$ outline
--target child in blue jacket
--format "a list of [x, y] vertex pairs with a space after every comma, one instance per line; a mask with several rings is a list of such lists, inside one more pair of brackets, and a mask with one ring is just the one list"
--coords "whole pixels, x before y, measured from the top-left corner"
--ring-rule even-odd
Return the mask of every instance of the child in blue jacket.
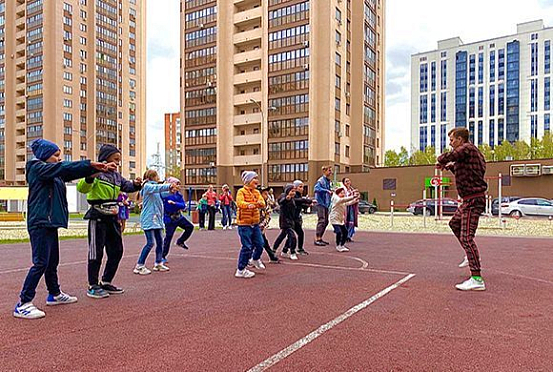
[[[162, 195], [164, 211], [165, 237], [163, 247], [162, 262], [166, 265], [171, 242], [176, 229], [180, 227], [184, 230], [181, 236], [177, 240], [175, 244], [187, 250], [189, 248], [185, 243], [191, 235], [194, 229], [193, 224], [180, 213], [186, 209], [186, 204], [181, 193], [177, 191], [173, 194], [166, 194]], [[179, 190], [181, 186], [180, 180], [174, 177], [168, 177], [166, 183], [173, 185]]]
[[156, 257], [153, 271], [169, 271], [169, 268], [163, 264], [163, 239], [162, 235], [163, 229], [163, 202], [161, 194], [165, 192], [176, 192], [176, 187], [172, 184], [158, 184], [159, 180], [158, 173], [154, 170], [147, 170], [144, 175], [144, 184], [140, 193], [143, 199], [141, 216], [140, 217], [141, 226], [145, 234], [147, 241], [141, 252], [136, 266], [133, 272], [140, 275], [149, 275], [151, 271], [145, 267], [145, 262], [154, 244], [154, 239], [156, 246]]
[[87, 160], [71, 162], [61, 161], [61, 151], [57, 145], [44, 139], [37, 139], [30, 145], [35, 158], [26, 163], [26, 179], [29, 187], [27, 228], [29, 233], [32, 250], [32, 260], [33, 264], [26, 277], [20, 296], [20, 301], [15, 307], [13, 314], [16, 318], [33, 319], [45, 317], [45, 313], [34, 306], [32, 302], [36, 293], [36, 288], [43, 274], [49, 294], [46, 301], [47, 305], [67, 304], [76, 302], [77, 298], [62, 292], [58, 283], [57, 268], [59, 261], [59, 249], [58, 228], [68, 228], [68, 207], [65, 182], [89, 176], [101, 171], [113, 170], [117, 166]]

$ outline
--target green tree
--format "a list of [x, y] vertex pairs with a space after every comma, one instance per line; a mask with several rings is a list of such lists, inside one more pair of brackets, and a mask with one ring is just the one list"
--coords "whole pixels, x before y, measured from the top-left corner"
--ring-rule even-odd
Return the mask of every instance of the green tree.
[[530, 145], [523, 141], [517, 141], [513, 143], [514, 153], [514, 160], [526, 160], [531, 158], [531, 150]]
[[507, 159], [509, 157], [513, 158], [514, 156], [514, 149], [513, 145], [509, 142], [507, 141], [503, 141], [500, 145], [496, 146], [494, 150], [495, 152], [495, 157], [497, 161], [503, 161]]
[[424, 151], [417, 150], [412, 153], [409, 159], [409, 165], [427, 165], [436, 163], [436, 159], [435, 148], [431, 146], [427, 146]]
[[173, 176], [171, 177], [181, 178], [181, 169], [179, 165], [175, 165], [166, 169], [166, 176], [168, 177]]
[[494, 151], [492, 147], [490, 145], [486, 144], [480, 144], [482, 145], [478, 146], [479, 149], [482, 153], [486, 161], [494, 161]]
[[409, 156], [408, 152], [406, 148], [402, 146], [398, 155], [399, 157], [399, 165], [404, 166], [410, 165], [409, 164]]
[[397, 154], [395, 150], [389, 150], [385, 152], [385, 161], [384, 163], [386, 167], [389, 167], [400, 166], [400, 158], [398, 154]]
[[540, 157], [543, 158], [553, 158], [553, 136], [550, 131], [546, 131], [542, 139], [541, 144], [542, 142]]
[[542, 158], [543, 150], [543, 145], [541, 140], [536, 138], [531, 138], [530, 149], [530, 159], [540, 159]]

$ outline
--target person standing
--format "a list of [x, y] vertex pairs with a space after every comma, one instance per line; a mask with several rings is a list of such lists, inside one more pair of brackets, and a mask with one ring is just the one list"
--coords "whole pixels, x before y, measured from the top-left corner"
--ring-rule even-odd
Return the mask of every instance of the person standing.
[[271, 220], [272, 208], [268, 202], [269, 188], [264, 188], [261, 190], [261, 194], [266, 204], [265, 208], [260, 208], [260, 221], [259, 225], [261, 230], [264, 243], [264, 248], [270, 260], [270, 263], [280, 263], [280, 261], [273, 250], [271, 248], [267, 237], [265, 233], [269, 225]]
[[448, 134], [452, 150], [438, 157], [436, 167], [451, 171], [455, 176], [456, 187], [459, 196], [463, 201], [450, 221], [449, 226], [465, 251], [471, 273], [471, 277], [462, 283], [456, 285], [457, 289], [466, 291], [471, 290], [478, 290], [482, 291], [486, 289], [481, 273], [481, 265], [479, 251], [474, 239], [478, 225], [480, 215], [484, 212], [486, 205], [486, 193], [488, 185], [485, 180], [486, 163], [484, 157], [478, 148], [469, 141], [470, 132], [465, 128], [460, 127], [450, 130]]
[[181, 184], [180, 180], [174, 177], [168, 177], [166, 183], [173, 185], [176, 190], [174, 194], [162, 194], [164, 214], [165, 236], [163, 247], [162, 261], [165, 265], [167, 262], [167, 257], [169, 252], [172, 239], [178, 226], [184, 230], [182, 234], [176, 241], [176, 245], [184, 249], [188, 249], [186, 242], [190, 237], [194, 229], [193, 224], [181, 214], [186, 208], [186, 204], [181, 193], [177, 190], [180, 190]]
[[223, 230], [227, 229], [232, 230], [231, 222], [232, 224], [232, 212], [231, 207], [233, 202], [233, 198], [229, 186], [226, 184], [222, 186], [222, 192], [219, 196], [222, 212], [222, 218], [221, 223], [223, 227]]
[[296, 190], [293, 184], [288, 184], [284, 187], [284, 191], [279, 198], [278, 203], [280, 207], [279, 218], [279, 226], [281, 231], [274, 244], [273, 251], [276, 253], [281, 242], [286, 238], [286, 243], [280, 256], [288, 257], [288, 250], [290, 251], [289, 258], [292, 260], [297, 260], [296, 247], [297, 241], [296, 234], [294, 230], [295, 222], [296, 205], [295, 202]]
[[55, 305], [75, 303], [78, 299], [61, 291], [58, 279], [57, 269], [59, 262], [59, 247], [58, 228], [68, 228], [68, 208], [67, 195], [65, 183], [77, 179], [90, 176], [100, 171], [105, 172], [116, 168], [116, 164], [107, 164], [86, 160], [71, 162], [61, 161], [61, 150], [56, 144], [44, 139], [37, 139], [30, 145], [35, 158], [26, 163], [26, 180], [29, 188], [27, 222], [27, 228], [30, 238], [33, 265], [26, 276], [20, 296], [20, 301], [16, 305], [13, 311], [13, 317], [27, 319], [43, 318], [46, 314], [35, 306], [32, 302], [36, 294], [36, 289], [40, 280], [43, 275], [49, 293], [46, 300], [46, 305]]
[[[358, 202], [347, 206], [346, 215], [346, 227], [348, 231], [347, 242], [353, 242], [352, 238], [355, 233], [355, 229], [358, 225], [359, 206]], [[345, 196], [350, 197], [348, 196], [353, 196], [356, 190], [352, 185], [351, 180], [346, 177], [342, 179], [342, 183], [344, 187], [345, 191]]]
[[[84, 178], [78, 182], [77, 191], [87, 195], [87, 201], [90, 207], [84, 217], [88, 222], [88, 283], [87, 296], [96, 299], [107, 298], [111, 294], [122, 294], [125, 290], [112, 284], [114, 278], [123, 255], [123, 246], [121, 225], [118, 220], [119, 210], [118, 199], [120, 192], [135, 192], [141, 190], [141, 178], [131, 181], [126, 180], [117, 170]], [[99, 149], [98, 162], [112, 162], [119, 165], [121, 161], [121, 151], [116, 147], [106, 143]], [[107, 256], [107, 260], [101, 282], [98, 280], [103, 257], [104, 249]]]
[[207, 198], [208, 210], [207, 208], [208, 218], [208, 230], [214, 230], [215, 228], [215, 216], [217, 208], [217, 194], [214, 190], [214, 187], [211, 185], [209, 185], [208, 189], [205, 194]]
[[314, 187], [314, 190], [317, 203], [317, 212], [318, 220], [316, 230], [316, 239], [314, 244], [317, 246], [327, 246], [329, 243], [323, 240], [323, 236], [328, 225], [329, 221], [329, 210], [332, 194], [330, 176], [331, 178], [333, 172], [331, 166], [323, 166], [322, 169], [323, 175], [319, 178]]
[[348, 232], [345, 223], [345, 218], [347, 206], [358, 203], [359, 199], [359, 193], [354, 189], [351, 196], [346, 196], [346, 192], [344, 187], [339, 187], [332, 196], [331, 205], [329, 216], [330, 223], [332, 224], [336, 237], [336, 250], [339, 252], [347, 252], [350, 250], [345, 245], [347, 240]]
[[254, 277], [255, 273], [247, 269], [248, 264], [252, 264], [256, 269], [263, 270], [266, 268], [261, 260], [264, 242], [259, 224], [260, 220], [260, 209], [265, 207], [265, 201], [257, 189], [259, 183], [259, 179], [257, 173], [252, 171], [244, 171], [241, 176], [244, 186], [238, 190], [236, 201], [238, 210], [237, 218], [238, 232], [242, 246], [239, 256], [237, 270], [234, 277], [247, 279]]
[[120, 192], [119, 196], [117, 200], [119, 207], [118, 220], [121, 226], [121, 233], [123, 233], [126, 227], [126, 222], [129, 218], [129, 205], [130, 207], [129, 199], [128, 195], [124, 192]]

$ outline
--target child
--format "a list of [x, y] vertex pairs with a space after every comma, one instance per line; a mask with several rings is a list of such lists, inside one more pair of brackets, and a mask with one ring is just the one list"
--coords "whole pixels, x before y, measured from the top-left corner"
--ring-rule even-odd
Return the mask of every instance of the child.
[[273, 251], [277, 252], [279, 244], [286, 238], [287, 240], [286, 245], [281, 254], [281, 256], [286, 257], [288, 256], [287, 250], [290, 249], [290, 254], [289, 258], [292, 260], [297, 260], [296, 249], [297, 240], [294, 230], [296, 205], [295, 200], [296, 190], [293, 184], [287, 184], [284, 189], [284, 191], [279, 198], [278, 203], [280, 207], [279, 218], [279, 226], [281, 231], [274, 244]]
[[260, 214], [259, 209], [265, 207], [265, 203], [257, 188], [259, 181], [257, 173], [252, 171], [244, 171], [241, 176], [244, 186], [237, 192], [237, 203], [238, 213], [237, 218], [238, 232], [242, 246], [239, 257], [238, 267], [234, 277], [241, 278], [251, 278], [255, 276], [255, 273], [248, 270], [247, 266], [249, 262], [256, 268], [262, 270], [266, 268], [260, 258], [262, 254], [264, 242], [259, 224], [260, 218]]
[[[185, 249], [189, 249], [185, 242], [186, 242], [192, 234], [194, 227], [192, 223], [182, 215], [181, 211], [185, 210], [186, 205], [182, 195], [179, 191], [177, 191], [173, 194], [162, 195], [164, 211], [164, 216], [165, 232], [166, 234], [163, 246], [163, 264], [167, 263], [167, 256], [169, 252], [171, 241], [177, 227], [180, 227], [184, 230], [181, 236], [177, 239], [176, 244]], [[175, 185], [178, 190], [181, 186], [180, 180], [174, 177], [169, 177], [166, 181], [167, 183]]]
[[304, 210], [313, 205], [316, 204], [316, 201], [312, 199], [303, 196], [304, 184], [301, 180], [297, 180], [292, 183], [296, 189], [296, 193], [294, 199], [296, 206], [294, 218], [294, 231], [296, 232], [298, 239], [298, 248], [297, 252], [301, 255], [308, 255], [309, 253], [303, 248], [304, 242], [303, 220], [301, 214]]
[[123, 233], [126, 227], [126, 222], [129, 218], [129, 206], [130, 204], [128, 200], [129, 199], [128, 195], [124, 192], [121, 192], [117, 200], [119, 207], [118, 220], [121, 226], [121, 233]]
[[147, 241], [141, 252], [136, 266], [133, 272], [140, 275], [147, 275], [152, 272], [146, 268], [145, 263], [148, 255], [154, 244], [154, 238], [156, 243], [156, 259], [152, 270], [162, 272], [170, 270], [163, 262], [163, 242], [162, 238], [163, 224], [163, 201], [161, 195], [164, 192], [175, 192], [177, 187], [173, 184], [158, 184], [159, 180], [158, 173], [154, 170], [147, 170], [144, 175], [145, 182], [140, 193], [143, 199], [143, 206], [140, 218], [141, 226], [144, 231]]
[[61, 151], [57, 145], [44, 139], [37, 139], [31, 145], [32, 151], [36, 158], [26, 162], [26, 179], [29, 187], [27, 228], [29, 233], [32, 250], [32, 260], [33, 264], [26, 277], [20, 296], [20, 301], [15, 307], [13, 313], [14, 317], [26, 319], [35, 319], [44, 317], [45, 313], [34, 306], [32, 302], [40, 279], [44, 275], [46, 284], [49, 294], [46, 301], [47, 305], [69, 304], [77, 302], [77, 298], [62, 292], [58, 282], [57, 268], [59, 263], [59, 249], [58, 228], [68, 228], [68, 207], [65, 183], [83, 177], [90, 176], [99, 171], [106, 171], [115, 169], [115, 164], [107, 164], [95, 162], [88, 160], [69, 162], [61, 161]]
[[[83, 217], [89, 221], [88, 226], [88, 283], [87, 296], [96, 299], [108, 298], [110, 294], [122, 294], [125, 290], [111, 284], [123, 255], [122, 229], [118, 220], [119, 206], [117, 201], [120, 192], [135, 192], [141, 190], [141, 179], [138, 178], [132, 182], [124, 179], [118, 171], [112, 171], [82, 179], [77, 186], [78, 191], [87, 195], [87, 201], [91, 207]], [[99, 149], [98, 162], [112, 162], [119, 166], [121, 160], [121, 151], [113, 145], [105, 144]], [[105, 249], [107, 256], [107, 260], [101, 282], [99, 280], [99, 274]]]
[[348, 248], [344, 246], [348, 237], [348, 231], [345, 224], [346, 207], [359, 202], [359, 194], [357, 190], [354, 190], [354, 194], [352, 196], [346, 197], [346, 192], [344, 187], [339, 187], [332, 196], [329, 215], [329, 220], [333, 227], [336, 235], [336, 250], [339, 252], [349, 252]]
[[260, 208], [260, 227], [262, 235], [264, 242], [264, 248], [266, 252], [270, 259], [270, 263], [280, 263], [280, 261], [274, 252], [271, 248], [267, 238], [265, 232], [270, 223], [272, 210], [271, 206], [268, 202], [269, 192], [270, 188], [265, 188], [261, 190], [261, 194], [266, 204], [265, 208]]
[[199, 223], [199, 230], [205, 230], [205, 218], [208, 208], [207, 194], [203, 194], [201, 199], [200, 199], [198, 203]]
[[227, 229], [232, 230], [231, 222], [232, 224], [232, 216], [231, 207], [233, 202], [233, 198], [229, 186], [226, 184], [222, 186], [222, 192], [219, 197], [220, 203], [221, 203], [222, 217], [221, 223], [223, 227], [223, 230]]

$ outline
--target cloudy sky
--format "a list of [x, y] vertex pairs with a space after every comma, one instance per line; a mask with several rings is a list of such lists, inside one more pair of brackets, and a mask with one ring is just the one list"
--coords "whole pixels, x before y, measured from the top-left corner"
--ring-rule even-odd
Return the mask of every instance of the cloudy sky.
[[[461, 2], [437, 0], [387, 0], [387, 24], [386, 133], [386, 149], [397, 149], [401, 146], [409, 147], [409, 136], [404, 135], [410, 128], [410, 54], [435, 49], [439, 40], [459, 36], [466, 43], [516, 33], [516, 24], [543, 18], [546, 27], [553, 27], [553, 0], [526, 0], [523, 6], [521, 0], [465, 0]], [[163, 113], [179, 111], [179, 0], [167, 0], [159, 1], [148, 0], [147, 5], [147, 128], [148, 159], [155, 152], [158, 141], [163, 152]]]

